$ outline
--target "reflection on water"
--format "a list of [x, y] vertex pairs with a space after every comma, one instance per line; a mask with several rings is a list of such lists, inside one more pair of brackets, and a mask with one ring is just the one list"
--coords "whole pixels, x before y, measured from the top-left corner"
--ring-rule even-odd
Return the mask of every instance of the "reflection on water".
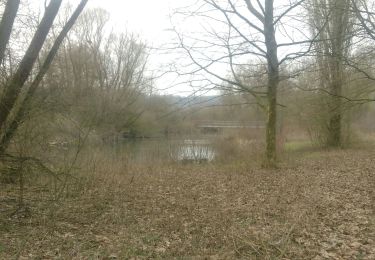
[[199, 162], [206, 161], [211, 161], [215, 158], [215, 153], [212, 147], [210, 142], [207, 140], [184, 140], [183, 144], [178, 145], [178, 149], [173, 154], [178, 161], [195, 161]]
[[215, 152], [210, 140], [204, 139], [191, 139], [177, 140], [155, 139], [144, 139], [140, 140], [135, 140], [131, 141], [127, 140], [113, 146], [117, 156], [121, 158], [122, 156], [137, 162], [154, 161], [169, 161], [194, 162], [212, 161], [215, 157]]

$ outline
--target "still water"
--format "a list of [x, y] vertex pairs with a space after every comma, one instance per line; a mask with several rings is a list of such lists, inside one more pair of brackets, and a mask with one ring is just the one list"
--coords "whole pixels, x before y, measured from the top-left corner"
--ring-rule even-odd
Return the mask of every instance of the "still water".
[[212, 141], [207, 139], [143, 139], [137, 140], [126, 140], [113, 146], [116, 156], [122, 157], [125, 156], [129, 159], [136, 162], [155, 161], [169, 161], [194, 162], [212, 161], [215, 157], [215, 151]]

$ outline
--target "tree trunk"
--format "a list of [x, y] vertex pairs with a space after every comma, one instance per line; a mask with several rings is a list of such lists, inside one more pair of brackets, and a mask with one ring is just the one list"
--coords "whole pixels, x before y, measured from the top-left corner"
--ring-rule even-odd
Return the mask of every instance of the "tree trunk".
[[343, 69], [341, 59], [338, 57], [332, 57], [334, 64], [332, 74], [332, 82], [330, 82], [330, 91], [331, 95], [330, 99], [331, 99], [329, 106], [329, 114], [327, 142], [327, 146], [332, 147], [340, 147], [342, 144], [342, 102], [341, 98], [342, 94], [343, 76]]
[[344, 72], [343, 60], [348, 56], [348, 42], [347, 35], [351, 28], [350, 15], [350, 6], [351, 1], [347, 0], [336, 1], [333, 6], [332, 17], [331, 33], [332, 53], [329, 66], [331, 71], [331, 78], [329, 88], [331, 95], [331, 97], [328, 126], [327, 145], [331, 147], [340, 147], [342, 144], [342, 118], [343, 110], [341, 97], [342, 97], [343, 80]]
[[278, 59], [277, 52], [278, 47], [276, 41], [274, 24], [273, 23], [274, 19], [273, 10], [273, 0], [266, 0], [265, 5], [265, 9], [264, 30], [267, 52], [267, 59], [268, 71], [267, 98], [268, 104], [266, 132], [266, 166], [274, 167], [276, 164], [277, 155], [276, 157], [276, 135], [277, 93], [277, 88], [279, 84], [279, 63]]
[[56, 16], [61, 5], [62, 0], [51, 0], [50, 4], [49, 4], [34, 36], [16, 72], [10, 81], [5, 86], [4, 92], [0, 104], [0, 129], [4, 130], [4, 126], [6, 121], [14, 106], [25, 83], [28, 78], [30, 73], [48, 34], [52, 26], [54, 20]]
[[276, 126], [277, 96], [277, 88], [278, 82], [270, 79], [268, 83], [268, 93], [267, 97], [268, 101], [267, 122], [266, 129], [266, 160], [267, 160], [266, 164], [270, 166], [274, 166], [276, 163]]
[[9, 41], [13, 26], [15, 18], [17, 14], [20, 2], [20, 0], [8, 0], [5, 7], [2, 19], [1, 18], [0, 29], [0, 64], [2, 63], [4, 58], [5, 54], [6, 47]]
[[28, 90], [24, 99], [21, 103], [18, 110], [15, 115], [12, 121], [9, 125], [5, 130], [3, 136], [1, 136], [0, 145], [0, 153], [4, 152], [8, 146], [15, 133], [25, 116], [32, 98], [41, 81], [48, 70], [53, 60], [57, 53], [59, 48], [63, 41], [83, 10], [88, 1], [89, 0], [81, 0], [80, 4], [79, 4], [74, 12], [57, 37], [55, 41], [39, 71]]
[[313, 9], [312, 17], [314, 21], [318, 21], [315, 30], [320, 31], [320, 41], [317, 45], [318, 49], [318, 65], [322, 82], [322, 85], [329, 94], [328, 100], [327, 113], [325, 120], [326, 133], [325, 140], [327, 147], [340, 147], [342, 144], [342, 122], [343, 112], [342, 91], [344, 80], [344, 68], [343, 61], [346, 60], [349, 54], [350, 46], [353, 36], [353, 15], [351, 9], [351, 5], [352, 1], [348, 0], [329, 0], [321, 1], [315, 0]]
[[341, 136], [341, 128], [342, 130], [341, 122], [342, 117], [340, 112], [333, 112], [330, 116], [328, 128], [328, 130], [327, 145], [330, 147], [339, 147], [342, 145]]

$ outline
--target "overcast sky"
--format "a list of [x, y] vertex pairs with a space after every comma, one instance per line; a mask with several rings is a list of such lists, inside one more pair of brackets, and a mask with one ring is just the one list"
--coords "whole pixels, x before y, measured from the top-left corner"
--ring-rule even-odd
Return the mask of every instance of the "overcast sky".
[[[170, 10], [182, 5], [187, 2], [183, 0], [90, 0], [87, 8], [100, 7], [107, 10], [111, 15], [111, 21], [117, 26], [124, 27], [124, 30], [127, 29], [138, 33], [149, 42], [155, 42], [159, 41], [163, 31], [169, 27], [169, 21], [168, 17]], [[74, 4], [78, 4], [80, 0], [68, 0]]]
[[[89, 0], [88, 6], [85, 8], [92, 8], [99, 7], [108, 11], [111, 17], [110, 20], [111, 25], [118, 31], [130, 31], [139, 34], [140, 38], [146, 41], [149, 46], [158, 47], [169, 41], [170, 34], [165, 31], [171, 27], [169, 17], [172, 10], [186, 5], [186, 3], [193, 0]], [[186, 90], [186, 86], [182, 88], [170, 89], [167, 91], [163, 91], [163, 93], [183, 94]], [[158, 88], [163, 89], [165, 87], [160, 85], [168, 85], [174, 83], [166, 83], [173, 81], [170, 77], [169, 81], [165, 76], [163, 81], [158, 80]], [[150, 62], [152, 63], [152, 67], [157, 67], [158, 60], [162, 59], [162, 57], [154, 57], [157, 55], [152, 55], [150, 58]], [[76, 6], [81, 0], [65, 0], [65, 2], [69, 2]], [[44, 0], [29, 0], [32, 1], [36, 1], [44, 3]]]
[[[172, 38], [171, 33], [166, 31], [171, 27], [169, 16], [175, 8], [181, 8], [197, 1], [195, 0], [89, 0], [87, 8], [92, 8], [99, 7], [108, 11], [110, 15], [110, 22], [116, 31], [131, 31], [139, 34], [140, 38], [146, 41], [148, 46], [157, 47], [169, 44]], [[184, 21], [182, 27], [178, 24], [179, 30], [189, 34], [194, 33], [199, 33], [199, 28], [203, 25], [196, 19], [189, 19], [188, 21]], [[152, 68], [162, 68], [160, 64], [170, 59], [170, 57], [164, 58], [159, 52], [158, 55], [151, 55], [150, 60]], [[157, 88], [162, 89], [170, 87], [169, 85], [176, 85], [172, 76], [158, 81]], [[185, 84], [179, 87], [163, 93], [184, 94], [181, 92], [191, 92]], [[214, 68], [216, 71], [220, 70], [219, 74], [225, 75], [227, 68], [223, 65]], [[45, 0], [27, 0], [38, 5], [44, 5]], [[81, 0], [64, 0], [65, 3], [69, 2], [75, 7]], [[278, 4], [289, 2], [289, 0], [278, 0]], [[222, 26], [217, 27], [215, 23], [214, 29], [220, 31]], [[182, 64], [181, 59], [177, 63]], [[202, 38], [199, 34], [198, 38]], [[177, 59], [175, 55], [173, 59]]]

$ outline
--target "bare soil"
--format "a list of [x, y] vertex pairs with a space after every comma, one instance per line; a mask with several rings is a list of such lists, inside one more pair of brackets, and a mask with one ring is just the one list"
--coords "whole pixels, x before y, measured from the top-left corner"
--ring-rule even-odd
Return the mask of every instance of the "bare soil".
[[59, 200], [54, 200], [59, 191], [53, 189], [54, 185], [44, 185], [29, 180], [25, 194], [26, 210], [16, 212], [18, 188], [13, 184], [0, 184], [0, 259], [316, 259], [375, 259], [375, 149], [349, 149], [336, 151], [301, 151], [288, 155], [278, 169], [269, 170], [245, 163], [195, 165], [170, 165], [150, 167], [128, 168], [119, 173], [102, 173], [67, 182]]

